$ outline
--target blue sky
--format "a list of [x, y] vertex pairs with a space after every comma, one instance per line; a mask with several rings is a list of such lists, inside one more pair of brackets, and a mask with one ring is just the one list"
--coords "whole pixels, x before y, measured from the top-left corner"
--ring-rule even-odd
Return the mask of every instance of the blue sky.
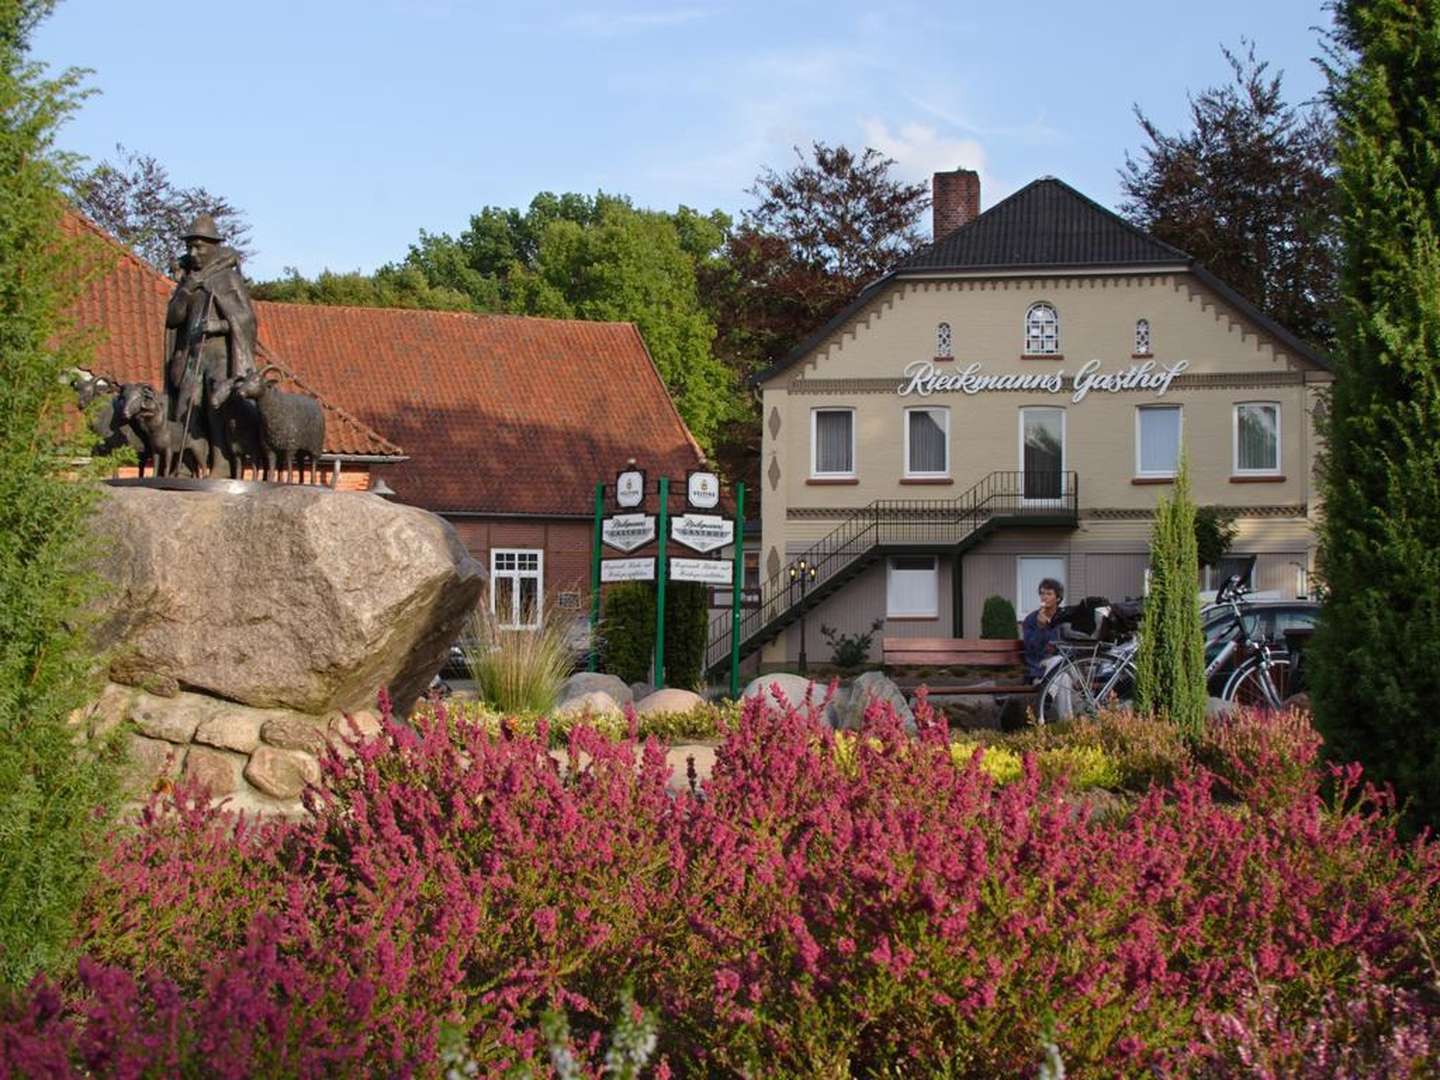
[[745, 192], [762, 166], [792, 163], [792, 146], [816, 140], [884, 150], [908, 179], [963, 165], [981, 171], [984, 208], [1040, 175], [1057, 175], [1108, 206], [1119, 203], [1118, 167], [1143, 144], [1131, 107], [1137, 103], [1166, 130], [1176, 130], [1187, 115], [1186, 94], [1228, 78], [1220, 47], [1248, 37], [1285, 77], [1288, 98], [1300, 101], [1319, 92], [1317, 27], [1329, 22], [1320, 0], [1215, 0], [1202, 6], [1125, 2], [933, 3], [650, 3], [493, 5], [453, 0], [259, 0], [238, 4], [65, 0], [34, 37], [37, 60], [92, 68], [93, 96], [62, 132], [61, 146], [99, 160], [117, 144], [157, 156], [180, 186], [203, 185], [244, 209], [254, 229], [250, 276], [264, 280], [293, 265], [303, 271], [371, 269], [402, 256], [421, 230], [457, 233], [482, 205], [525, 206], [541, 190], [626, 193], [642, 205], [742, 211], [751, 201]]

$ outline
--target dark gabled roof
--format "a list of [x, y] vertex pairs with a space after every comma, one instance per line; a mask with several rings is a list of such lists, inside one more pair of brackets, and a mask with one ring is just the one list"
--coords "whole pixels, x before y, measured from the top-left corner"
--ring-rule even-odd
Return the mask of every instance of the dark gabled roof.
[[793, 366], [859, 312], [881, 289], [898, 278], [951, 273], [1027, 270], [1051, 272], [1074, 268], [1169, 268], [1188, 271], [1287, 348], [1328, 370], [1329, 359], [1265, 314], [1182, 250], [1156, 239], [1058, 179], [1046, 176], [1030, 183], [963, 226], [916, 252], [862, 291], [854, 301], [801, 342], [784, 358], [749, 380], [755, 386]]
[[955, 270], [1079, 266], [1185, 265], [1191, 260], [1187, 254], [1156, 239], [1059, 180], [1047, 176], [1030, 183], [973, 220], [901, 262], [895, 270]]

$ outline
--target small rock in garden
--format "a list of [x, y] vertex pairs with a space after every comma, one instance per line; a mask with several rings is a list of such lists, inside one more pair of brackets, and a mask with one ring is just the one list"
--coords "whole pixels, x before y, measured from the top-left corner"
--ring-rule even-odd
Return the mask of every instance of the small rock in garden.
[[605, 692], [618, 704], [622, 705], [637, 700], [630, 686], [617, 676], [596, 672], [579, 672], [570, 676], [561, 687], [558, 700], [562, 703], [595, 691]]
[[143, 796], [154, 788], [156, 781], [162, 778], [172, 778], [179, 775], [181, 762], [187, 751], [166, 741], [132, 734], [128, 742], [127, 766], [122, 780], [124, 792], [131, 795]]
[[245, 779], [263, 793], [278, 799], [293, 799], [299, 796], [307, 784], [318, 783], [321, 775], [319, 765], [314, 757], [299, 751], [281, 749], [262, 744], [253, 753], [244, 771]]
[[195, 731], [193, 742], [246, 754], [254, 750], [259, 742], [263, 715], [244, 709], [237, 708], [222, 712], [202, 722]]
[[592, 691], [561, 703], [552, 711], [555, 716], [576, 717], [587, 715], [594, 717], [619, 717], [623, 715], [620, 707], [610, 695], [602, 691]]
[[852, 683], [848, 697], [836, 710], [838, 722], [832, 721], [832, 726], [848, 729], [857, 730], [862, 726], [866, 711], [877, 702], [887, 703], [893, 708], [905, 731], [913, 735], [917, 730], [914, 715], [904, 695], [893, 681], [880, 672], [871, 671], [860, 674]]
[[703, 699], [697, 694], [691, 691], [675, 688], [666, 688], [654, 692], [638, 702], [635, 707], [636, 714], [642, 716], [660, 713], [688, 713], [703, 704]]
[[88, 736], [92, 738], [103, 738], [123, 722], [127, 718], [135, 692], [131, 688], [111, 682], [106, 684], [99, 697], [88, 710]]
[[242, 772], [246, 764], [245, 755], [196, 745], [187, 754], [184, 769], [185, 778], [200, 782], [215, 797], [232, 794], [240, 788]]
[[213, 700], [191, 694], [178, 695], [174, 698], [160, 698], [145, 692], [137, 696], [131, 707], [130, 717], [141, 734], [179, 744], [186, 744], [191, 741], [199, 725], [211, 715], [214, 705]]
[[312, 720], [299, 716], [272, 717], [263, 724], [260, 734], [265, 743], [278, 748], [304, 751], [317, 756], [324, 752], [327, 740], [325, 732], [318, 720]]
[[162, 697], [174, 697], [179, 691], [178, 681], [170, 674], [159, 669], [152, 659], [129, 654], [118, 657], [110, 663], [108, 673], [111, 682], [143, 689], [147, 692]]
[[630, 684], [631, 698], [634, 701], [638, 701], [654, 693], [657, 688], [654, 684], [644, 681], [639, 681]]
[[[783, 672], [758, 676], [747, 685], [742, 695], [745, 699], [761, 694], [765, 702], [773, 707], [779, 706], [774, 693], [775, 686], [792, 707], [802, 709], [808, 692], [811, 704], [818, 709], [830, 693], [830, 680], [814, 681], [807, 676]], [[839, 704], [844, 697], [843, 686], [821, 714], [821, 720], [835, 727]]]

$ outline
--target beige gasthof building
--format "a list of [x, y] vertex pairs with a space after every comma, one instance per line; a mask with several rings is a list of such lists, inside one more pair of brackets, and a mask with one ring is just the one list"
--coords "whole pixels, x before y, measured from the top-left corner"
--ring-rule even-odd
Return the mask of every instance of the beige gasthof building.
[[740, 651], [768, 667], [793, 663], [799, 651], [799, 591], [788, 570], [802, 558], [817, 570], [806, 597], [809, 660], [829, 660], [819, 626], [862, 631], [880, 617], [884, 636], [978, 637], [982, 604], [993, 593], [1010, 599], [1021, 614], [1034, 607], [1037, 582], [1048, 575], [1065, 582], [1068, 597], [1142, 595], [1153, 508], [1172, 480], [1182, 445], [1190, 459], [1194, 499], [1236, 514], [1239, 533], [1221, 573], [1246, 573], [1253, 588], [1291, 597], [1304, 593], [1313, 557], [1315, 406], [1330, 373], [1323, 357], [1268, 318], [1187, 255], [1150, 237], [1056, 179], [1041, 178], [980, 215], [978, 176], [964, 170], [935, 176], [935, 243], [906, 260], [756, 382], [763, 395], [762, 603], [743, 615]]

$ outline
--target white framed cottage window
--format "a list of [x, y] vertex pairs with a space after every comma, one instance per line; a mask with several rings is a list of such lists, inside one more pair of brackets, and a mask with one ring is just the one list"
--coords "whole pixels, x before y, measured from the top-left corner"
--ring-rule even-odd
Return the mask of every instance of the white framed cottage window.
[[1152, 356], [1150, 325], [1148, 319], [1141, 318], [1136, 321], [1134, 333], [1134, 356]]
[[1020, 409], [1020, 463], [1022, 498], [1027, 501], [1040, 500], [1054, 500], [1062, 497], [1064, 489], [1065, 449], [1065, 410], [1052, 407], [1025, 407]]
[[1160, 406], [1139, 406], [1136, 410], [1136, 476], [1140, 478], [1173, 478], [1178, 469], [1183, 421], [1182, 408], [1177, 405]]
[[953, 359], [953, 343], [951, 325], [947, 322], [940, 322], [937, 327], [936, 334], [936, 344], [935, 359]]
[[532, 549], [492, 549], [490, 589], [491, 611], [500, 627], [508, 629], [531, 629], [540, 627], [543, 614], [543, 551]]
[[1025, 317], [1025, 341], [1024, 354], [1029, 355], [1057, 355], [1060, 351], [1058, 325], [1058, 313], [1052, 304], [1041, 302], [1030, 305]]
[[937, 618], [939, 613], [938, 560], [936, 556], [894, 556], [887, 561], [887, 618]]
[[811, 416], [812, 438], [811, 477], [816, 478], [846, 479], [855, 477], [855, 445], [854, 410], [849, 408], [812, 409]]
[[1275, 402], [1247, 402], [1237, 404], [1234, 409], [1233, 442], [1234, 473], [1238, 476], [1279, 475], [1281, 467], [1280, 444], [1280, 404]]
[[918, 407], [905, 409], [904, 478], [944, 478], [949, 474], [949, 409], [945, 407]]

